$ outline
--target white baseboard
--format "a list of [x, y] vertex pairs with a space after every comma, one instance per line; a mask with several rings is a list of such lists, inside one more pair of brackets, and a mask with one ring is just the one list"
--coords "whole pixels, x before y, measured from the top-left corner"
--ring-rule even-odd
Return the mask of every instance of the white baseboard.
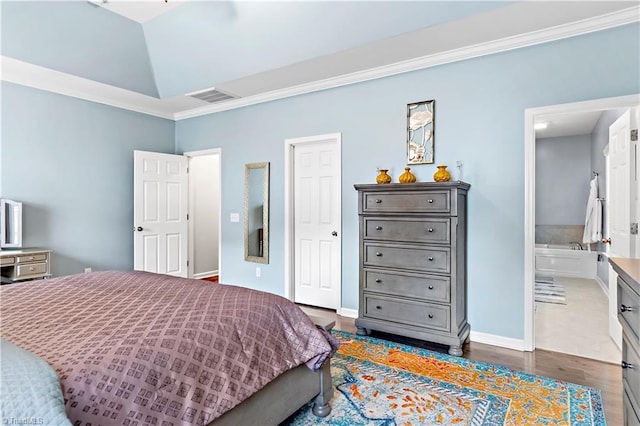
[[193, 276], [194, 279], [201, 279], [210, 277], [214, 276], [219, 275], [218, 271], [206, 271], [208, 272], [203, 272], [195, 274], [195, 272]]
[[353, 318], [357, 318], [358, 316], [358, 310], [341, 307], [337, 310], [337, 314], [344, 317]]
[[525, 350], [524, 340], [500, 336], [484, 333], [471, 331], [470, 336], [470, 340], [473, 342], [480, 343], [521, 351]]
[[607, 298], [609, 297], [608, 290], [608, 289], [605, 283], [601, 279], [600, 277], [596, 276], [595, 279], [601, 288], [604, 294]]

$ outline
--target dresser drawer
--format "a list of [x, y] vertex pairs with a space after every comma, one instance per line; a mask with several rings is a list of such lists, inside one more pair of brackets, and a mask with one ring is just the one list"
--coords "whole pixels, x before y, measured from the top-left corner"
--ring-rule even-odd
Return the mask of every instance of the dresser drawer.
[[48, 258], [46, 252], [41, 254], [25, 255], [17, 256], [16, 263], [20, 264], [21, 263], [44, 261]]
[[618, 313], [618, 318], [629, 337], [634, 340], [635, 345], [640, 347], [640, 339], [637, 331], [640, 330], [640, 297], [619, 275], [617, 280], [618, 292], [617, 290]]
[[447, 277], [441, 277], [402, 273], [392, 273], [368, 269], [364, 269], [364, 289], [367, 291], [387, 294], [393, 296], [402, 296], [410, 298], [418, 298], [436, 302], [450, 303], [450, 279]]
[[47, 273], [47, 263], [33, 263], [31, 264], [27, 264], [17, 265], [16, 270], [16, 278], [24, 278], [36, 275], [36, 277]]
[[0, 258], [0, 265], [13, 265], [15, 262], [15, 257], [11, 256], [12, 257], [4, 257]]
[[381, 320], [390, 321], [444, 331], [450, 331], [450, 308], [446, 306], [435, 305], [388, 297], [379, 296], [364, 292], [364, 316]]
[[365, 266], [397, 268], [429, 272], [446, 273], [450, 273], [450, 249], [445, 247], [422, 246], [379, 244], [364, 242], [364, 262]]
[[446, 190], [435, 190], [431, 191], [417, 191], [407, 192], [403, 191], [393, 192], [367, 192], [363, 193], [362, 205], [363, 213], [384, 212], [393, 212], [404, 213], [408, 212], [417, 213], [449, 213], [451, 210], [450, 192]]
[[364, 238], [371, 239], [395, 241], [403, 241], [423, 243], [437, 243], [450, 244], [450, 229], [451, 219], [438, 219], [396, 218], [392, 219], [388, 218], [373, 217], [364, 218]]
[[622, 368], [623, 386], [629, 397], [636, 407], [640, 407], [640, 356], [626, 340], [627, 335], [625, 333], [624, 336], [622, 346], [622, 361], [631, 364], [632, 368]]
[[640, 417], [634, 408], [633, 404], [630, 399], [626, 391], [623, 391], [623, 410], [624, 426], [640, 426]]

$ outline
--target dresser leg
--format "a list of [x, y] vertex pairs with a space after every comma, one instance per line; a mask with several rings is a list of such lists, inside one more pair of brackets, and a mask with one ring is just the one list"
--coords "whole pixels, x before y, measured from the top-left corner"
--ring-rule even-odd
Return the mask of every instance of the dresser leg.
[[371, 330], [366, 328], [361, 327], [357, 327], [357, 331], [356, 334], [360, 336], [368, 336], [371, 334]]
[[462, 346], [460, 345], [451, 345], [449, 351], [447, 352], [451, 355], [456, 356], [461, 356], [463, 355]]

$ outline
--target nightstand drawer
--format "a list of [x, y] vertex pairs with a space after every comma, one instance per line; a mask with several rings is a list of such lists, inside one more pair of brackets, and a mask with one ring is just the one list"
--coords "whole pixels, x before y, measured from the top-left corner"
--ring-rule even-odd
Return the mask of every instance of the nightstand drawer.
[[396, 218], [392, 219], [388, 218], [373, 218], [364, 218], [364, 238], [371, 239], [395, 241], [403, 241], [423, 243], [437, 243], [450, 244], [450, 229], [451, 219], [438, 219]]
[[46, 274], [47, 270], [47, 263], [35, 263], [31, 264], [26, 264], [18, 265], [16, 269], [16, 278], [24, 278], [36, 275], [37, 276], [41, 275]]
[[448, 307], [388, 297], [382, 297], [364, 293], [364, 299], [365, 303], [364, 312], [365, 317], [367, 317], [417, 326], [444, 331], [450, 331], [450, 308]]
[[15, 262], [15, 257], [11, 256], [13, 257], [4, 257], [0, 258], [0, 265], [13, 265]]
[[47, 254], [35, 254], [33, 255], [27, 255], [17, 256], [16, 263], [26, 263], [31, 262], [46, 261], [47, 257]]
[[364, 262], [365, 266], [396, 268], [449, 274], [450, 270], [450, 249], [445, 247], [413, 246], [409, 245], [373, 244], [365, 241], [364, 246]]
[[369, 213], [376, 212], [393, 212], [404, 213], [408, 212], [417, 213], [449, 213], [451, 209], [450, 192], [446, 190], [439, 191], [434, 190], [430, 191], [413, 191], [381, 192], [363, 193], [363, 212]]
[[419, 298], [431, 301], [449, 303], [450, 301], [450, 279], [446, 277], [427, 276], [423, 275], [403, 274], [395, 272], [391, 273], [376, 270], [364, 269], [365, 278], [364, 287], [367, 291], [389, 294], [388, 295], [412, 298]]

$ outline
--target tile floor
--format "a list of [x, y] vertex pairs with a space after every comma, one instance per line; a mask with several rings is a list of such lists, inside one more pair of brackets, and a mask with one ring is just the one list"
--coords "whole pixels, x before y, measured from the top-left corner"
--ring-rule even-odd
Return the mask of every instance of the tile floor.
[[608, 331], [608, 298], [595, 280], [572, 278], [558, 277], [555, 279], [564, 284], [567, 297], [567, 305], [536, 302], [535, 327], [535, 343], [536, 349], [543, 349], [570, 354], [612, 363], [619, 364], [621, 360], [621, 353], [610, 337]]

